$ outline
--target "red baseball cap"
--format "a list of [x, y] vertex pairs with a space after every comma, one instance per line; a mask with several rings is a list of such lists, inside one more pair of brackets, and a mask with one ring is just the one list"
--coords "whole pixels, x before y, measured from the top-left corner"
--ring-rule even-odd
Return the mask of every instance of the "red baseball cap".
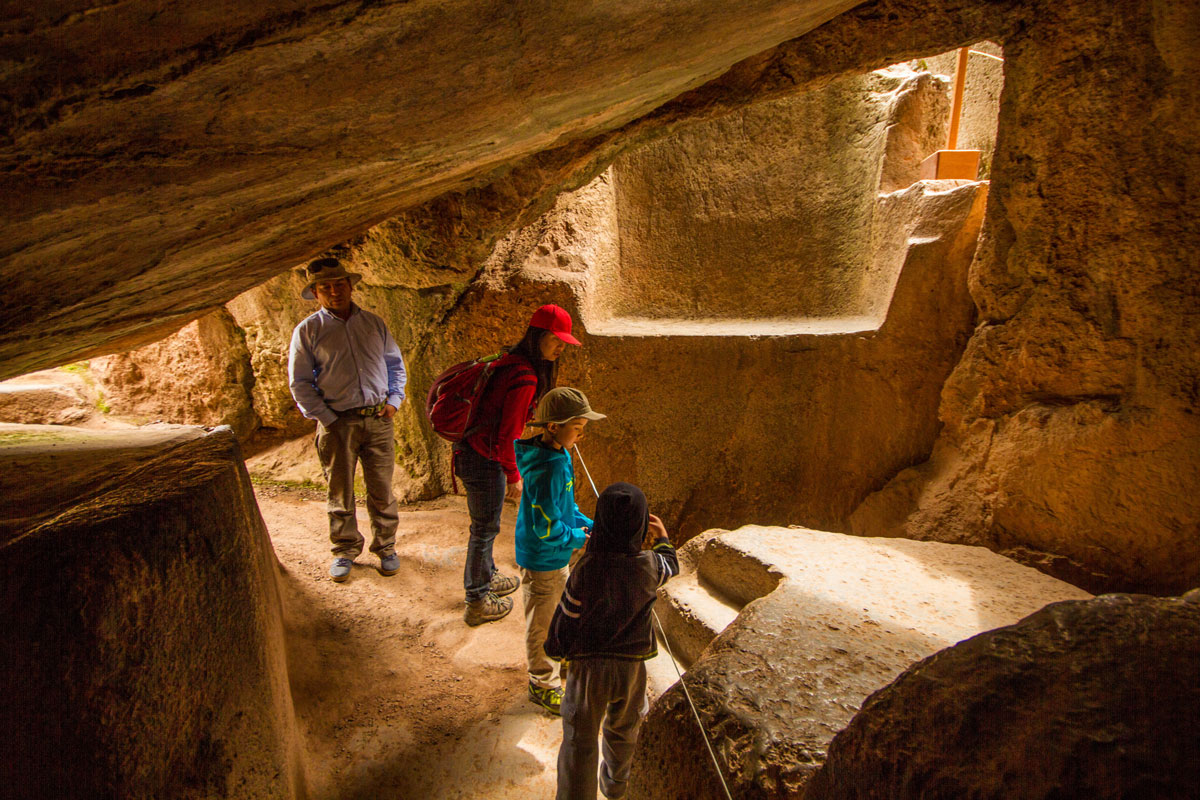
[[572, 325], [571, 317], [565, 309], [553, 304], [547, 304], [539, 308], [532, 316], [529, 326], [549, 330], [565, 343], [573, 345], [580, 345], [580, 341], [571, 335]]

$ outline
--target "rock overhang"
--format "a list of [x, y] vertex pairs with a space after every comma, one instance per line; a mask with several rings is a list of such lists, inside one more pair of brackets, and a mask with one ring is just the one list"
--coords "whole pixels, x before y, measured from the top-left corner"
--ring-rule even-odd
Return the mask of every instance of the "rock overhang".
[[[761, 0], [748, 4], [604, 2], [583, 12], [553, 3], [514, 6], [498, 18], [469, 3], [319, 4], [295, 2], [285, 8], [153, 9], [137, 3], [78, 10], [58, 18], [32, 7], [13, 14], [6, 43], [19, 58], [7, 73], [9, 133], [0, 151], [0, 203], [5, 221], [3, 276], [14, 292], [5, 300], [4, 375], [65, 361], [68, 352], [97, 354], [160, 335], [309, 256], [409, 207], [486, 178], [486, 174], [551, 147], [603, 134], [724, 73], [734, 63], [796, 37], [855, 4], [847, 0], [820, 0], [800, 4]], [[39, 317], [39, 331], [22, 324], [22, 312]]]

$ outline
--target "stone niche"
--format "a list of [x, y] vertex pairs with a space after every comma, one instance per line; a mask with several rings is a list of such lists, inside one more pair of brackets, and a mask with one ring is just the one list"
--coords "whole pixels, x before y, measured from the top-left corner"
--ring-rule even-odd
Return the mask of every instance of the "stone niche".
[[[878, 192], [904, 189], [916, 182], [918, 161], [943, 141], [948, 109], [947, 79], [905, 64], [863, 75], [839, 79], [821, 91], [750, 107], [738, 114], [691, 128], [620, 158], [612, 170], [618, 253], [594, 276], [589, 302], [589, 329], [618, 335], [627, 324], [663, 334], [709, 332], [716, 334], [875, 331], [885, 319], [902, 260], [885, 227], [895, 221], [878, 215]], [[638, 326], [635, 320], [654, 320], [653, 327]], [[898, 145], [903, 139], [912, 147], [906, 154]]]
[[285, 656], [277, 562], [253, 496], [236, 439], [227, 428], [208, 434], [197, 428], [154, 425], [135, 431], [87, 431], [60, 427], [0, 425], [0, 491], [7, 500], [0, 523], [0, 597], [6, 629], [0, 645], [0, 730], [4, 730], [5, 752], [0, 767], [5, 796], [24, 798], [235, 797], [287, 800], [306, 796], [303, 750], [294, 718]]

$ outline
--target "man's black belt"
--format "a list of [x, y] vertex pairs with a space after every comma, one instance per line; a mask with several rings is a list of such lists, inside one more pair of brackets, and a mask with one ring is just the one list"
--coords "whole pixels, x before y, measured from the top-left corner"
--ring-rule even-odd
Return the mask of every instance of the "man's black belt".
[[378, 415], [385, 407], [387, 401], [382, 401], [374, 405], [358, 407], [354, 408], [335, 411], [340, 416], [360, 416], [365, 417]]

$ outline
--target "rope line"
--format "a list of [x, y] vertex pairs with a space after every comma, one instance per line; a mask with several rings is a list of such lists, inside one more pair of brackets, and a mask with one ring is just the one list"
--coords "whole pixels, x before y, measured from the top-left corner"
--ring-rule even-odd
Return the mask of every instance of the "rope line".
[[[665, 649], [676, 672], [688, 703], [699, 728], [703, 739], [722, 786], [727, 800], [732, 800], [732, 796], [724, 776], [720, 762], [711, 743], [678, 664], [669, 645], [665, 631], [655, 611], [651, 609], [653, 619], [657, 626]], [[576, 454], [592, 488], [598, 500], [599, 493], [580, 452], [577, 443], [574, 448]]]

